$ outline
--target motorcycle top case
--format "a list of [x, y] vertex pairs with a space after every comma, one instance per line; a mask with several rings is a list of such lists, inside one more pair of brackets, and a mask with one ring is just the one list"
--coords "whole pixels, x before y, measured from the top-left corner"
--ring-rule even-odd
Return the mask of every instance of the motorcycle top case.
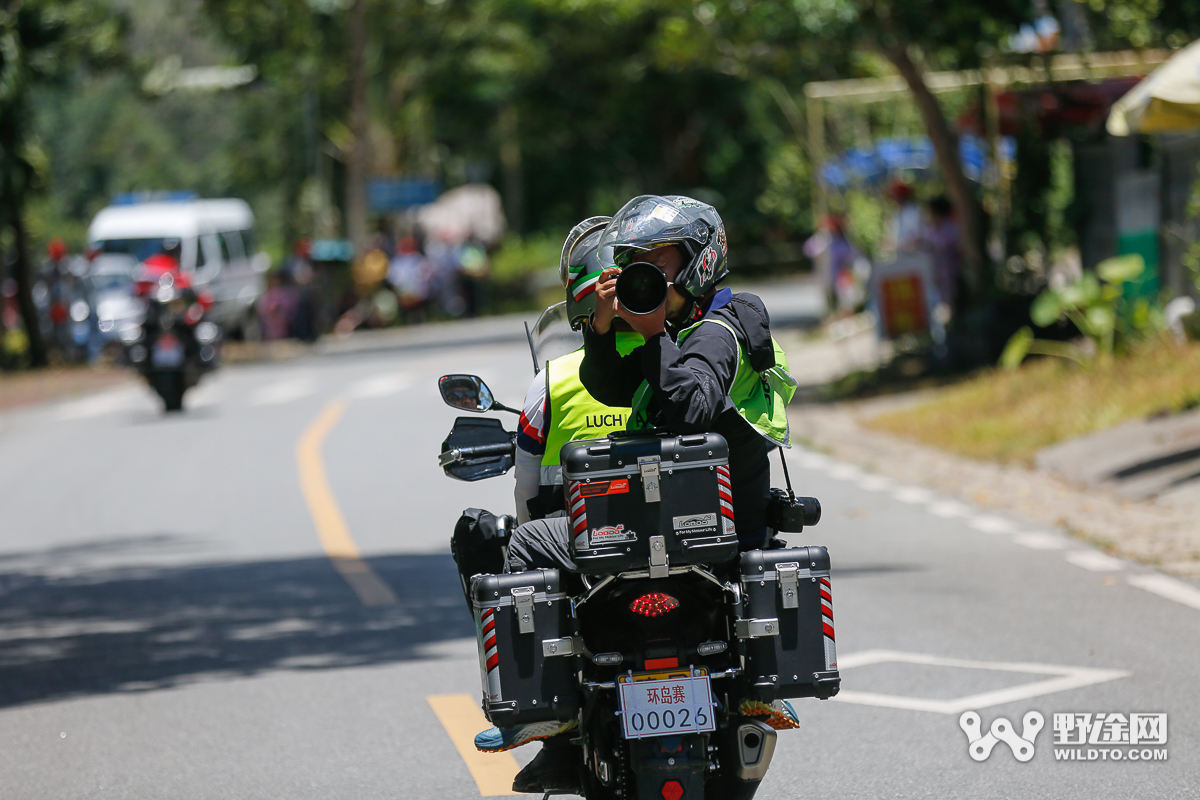
[[571, 524], [570, 554], [581, 572], [592, 574], [608, 574], [649, 569], [650, 577], [665, 577], [672, 566], [720, 563], [734, 559], [738, 552], [726, 441], [716, 433], [689, 435], [617, 434], [604, 439], [570, 441], [560, 453]]
[[488, 719], [497, 727], [506, 728], [516, 725], [556, 719], [566, 721], [576, 716], [580, 704], [575, 682], [574, 643], [570, 628], [570, 600], [562, 590], [559, 571], [554, 569], [538, 569], [519, 573], [473, 576], [471, 588], [483, 685], [483, 708]]
[[833, 623], [829, 556], [825, 547], [811, 546], [774, 550], [755, 550], [742, 553], [739, 566], [741, 600], [735, 623], [739, 649], [745, 660], [745, 673], [752, 695], [765, 702], [783, 698], [816, 697], [824, 699], [836, 695], [841, 684], [837, 664]]

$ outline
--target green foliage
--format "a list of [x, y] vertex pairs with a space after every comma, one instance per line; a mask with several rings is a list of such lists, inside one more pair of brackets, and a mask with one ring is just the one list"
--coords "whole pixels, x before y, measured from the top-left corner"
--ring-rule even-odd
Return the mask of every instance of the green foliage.
[[1030, 320], [1039, 327], [1048, 327], [1062, 320], [1069, 320], [1090, 343], [1090, 350], [1074, 344], [1036, 339], [1031, 329], [1025, 326], [1009, 340], [999, 363], [1006, 368], [1016, 368], [1028, 354], [1042, 354], [1068, 358], [1085, 365], [1095, 359], [1109, 360], [1116, 350], [1125, 350], [1134, 342], [1162, 329], [1161, 313], [1145, 299], [1139, 299], [1129, 306], [1124, 300], [1124, 284], [1135, 280], [1145, 271], [1145, 264], [1141, 255], [1128, 255], [1109, 259], [1099, 264], [1094, 272], [1084, 272], [1079, 279], [1060, 288], [1047, 288], [1036, 297], [1030, 309]]
[[496, 280], [505, 281], [523, 277], [533, 273], [553, 270], [557, 273], [563, 239], [557, 235], [541, 234], [522, 238], [514, 235], [509, 235], [491, 257], [491, 274]]

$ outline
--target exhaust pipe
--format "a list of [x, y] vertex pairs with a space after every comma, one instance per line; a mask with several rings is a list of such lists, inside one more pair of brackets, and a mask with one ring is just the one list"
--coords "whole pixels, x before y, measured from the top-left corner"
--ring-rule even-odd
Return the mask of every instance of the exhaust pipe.
[[760, 781], [765, 775], [770, 765], [776, 745], [777, 732], [761, 721], [749, 721], [738, 726], [737, 731], [737, 746], [738, 758], [737, 777], [744, 781]]

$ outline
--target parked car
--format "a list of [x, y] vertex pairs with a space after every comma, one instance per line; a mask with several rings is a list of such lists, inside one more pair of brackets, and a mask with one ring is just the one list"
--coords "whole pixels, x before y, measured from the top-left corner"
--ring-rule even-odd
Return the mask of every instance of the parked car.
[[98, 213], [89, 227], [88, 239], [93, 248], [103, 254], [124, 254], [141, 261], [161, 251], [165, 239], [178, 239], [181, 245], [180, 270], [191, 274], [192, 285], [198, 291], [208, 291], [214, 301], [210, 317], [233, 336], [257, 338], [258, 328], [255, 305], [265, 290], [265, 274], [270, 265], [269, 256], [257, 250], [254, 215], [246, 202], [239, 199], [188, 200], [172, 202], [151, 202], [109, 206]]

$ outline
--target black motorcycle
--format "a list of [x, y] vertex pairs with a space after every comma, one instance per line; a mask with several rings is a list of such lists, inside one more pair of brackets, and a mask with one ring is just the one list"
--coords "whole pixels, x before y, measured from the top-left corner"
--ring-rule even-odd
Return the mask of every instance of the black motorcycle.
[[[752, 797], [771, 761], [777, 739], [769, 704], [782, 698], [832, 697], [838, 690], [828, 553], [823, 546], [785, 548], [771, 535], [761, 549], [739, 552], [732, 507], [726, 442], [717, 434], [681, 435], [654, 429], [568, 443], [562, 450], [564, 505], [572, 533], [571, 552], [578, 574], [551, 569], [472, 575], [468, 593], [477, 624], [484, 712], [500, 728], [529, 723], [578, 720], [571, 741], [580, 746], [579, 784], [587, 800], [709, 800]], [[496, 418], [458, 417], [438, 460], [448, 476], [473, 481], [505, 474], [514, 464], [514, 437]], [[447, 375], [438, 382], [445, 402], [468, 411], [513, 410], [497, 402], [488, 386], [475, 375]], [[818, 501], [793, 495], [789, 490], [774, 490], [769, 515], [774, 532], [798, 532], [821, 518]], [[489, 535], [502, 546], [509, 524], [489, 527]]]
[[178, 286], [170, 274], [163, 276], [147, 297], [144, 321], [125, 341], [127, 359], [143, 376], [163, 401], [165, 410], [169, 412], [182, 410], [185, 391], [196, 385], [204, 374], [216, 368], [219, 362], [221, 331], [217, 324], [205, 318], [205, 309], [193, 289]]

